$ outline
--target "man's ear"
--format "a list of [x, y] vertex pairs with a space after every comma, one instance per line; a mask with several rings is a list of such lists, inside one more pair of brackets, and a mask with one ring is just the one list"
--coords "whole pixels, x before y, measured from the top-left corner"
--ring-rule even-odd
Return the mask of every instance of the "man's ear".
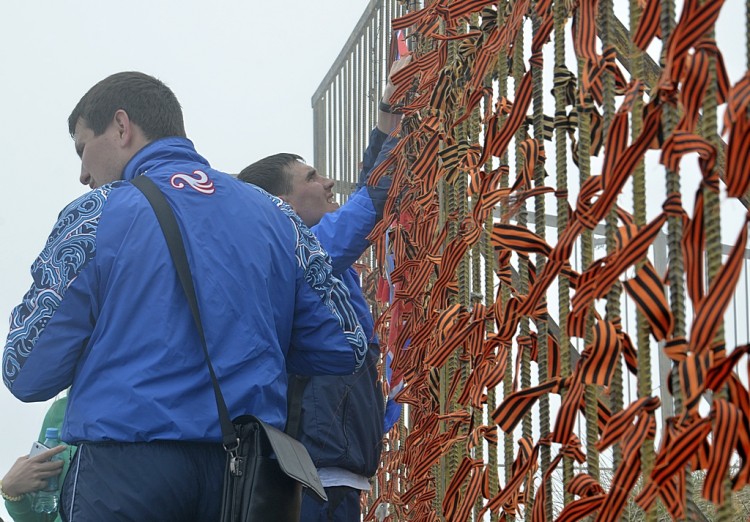
[[121, 141], [127, 142], [130, 138], [131, 130], [131, 123], [128, 115], [126, 111], [122, 109], [118, 109], [115, 113], [113, 119], [113, 123], [116, 131], [119, 135], [120, 142]]
[[115, 129], [119, 136], [119, 142], [122, 147], [127, 148], [132, 148], [137, 151], [148, 142], [139, 126], [130, 120], [126, 111], [122, 109], [118, 109], [114, 114], [113, 121]]

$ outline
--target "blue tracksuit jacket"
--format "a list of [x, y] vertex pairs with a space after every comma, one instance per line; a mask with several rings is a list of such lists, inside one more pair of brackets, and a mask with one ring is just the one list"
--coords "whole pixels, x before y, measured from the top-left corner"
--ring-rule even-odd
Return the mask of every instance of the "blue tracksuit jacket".
[[341, 208], [324, 216], [320, 223], [312, 227], [313, 232], [332, 257], [335, 275], [340, 275], [351, 295], [351, 300], [370, 343], [366, 364], [355, 374], [343, 377], [317, 376], [309, 379], [303, 391], [299, 439], [305, 445], [318, 468], [339, 467], [368, 478], [374, 474], [379, 463], [382, 446], [384, 406], [385, 402], [377, 370], [380, 351], [374, 332], [374, 322], [361, 288], [359, 275], [351, 266], [371, 244], [366, 238], [381, 218], [390, 182], [387, 178], [378, 186], [364, 186], [371, 171], [386, 158], [397, 142], [397, 138], [391, 138], [376, 128], [372, 132], [364, 158], [359, 187]]
[[72, 385], [62, 435], [66, 442], [178, 440], [221, 441], [214, 395], [196, 329], [154, 212], [143, 195], [127, 181], [146, 174], [160, 187], [176, 214], [184, 238], [210, 353], [231, 417], [250, 413], [283, 430], [286, 420], [287, 373], [351, 374], [366, 354], [366, 336], [349, 301], [347, 288], [333, 274], [329, 256], [287, 205], [252, 186], [210, 168], [186, 138], [165, 138], [146, 145], [126, 166], [123, 179], [87, 193], [63, 210], [39, 258], [32, 266], [33, 284], [20, 305], [14, 309], [3, 355], [3, 381], [13, 394], [24, 401], [43, 401]]

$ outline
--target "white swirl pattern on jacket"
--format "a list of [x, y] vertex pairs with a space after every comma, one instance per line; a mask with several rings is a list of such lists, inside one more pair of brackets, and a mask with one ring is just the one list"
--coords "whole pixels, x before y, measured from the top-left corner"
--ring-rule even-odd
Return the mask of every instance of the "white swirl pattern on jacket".
[[332, 261], [329, 255], [324, 249], [316, 237], [296, 213], [291, 206], [279, 198], [254, 185], [248, 184], [252, 187], [270, 198], [294, 223], [297, 237], [296, 256], [298, 264], [304, 271], [306, 280], [321, 298], [332, 315], [337, 318], [347, 340], [354, 350], [357, 370], [359, 369], [366, 359], [368, 345], [366, 336], [363, 329], [358, 320], [355, 309], [351, 304], [349, 290], [341, 280], [333, 275]]
[[47, 323], [60, 305], [66, 291], [90, 260], [94, 258], [96, 253], [95, 240], [102, 209], [107, 200], [112, 188], [124, 182], [117, 181], [85, 194], [69, 204], [62, 212], [42, 252], [32, 265], [31, 270], [33, 283], [23, 300], [11, 313], [10, 326], [4, 361], [3, 378], [6, 386], [14, 380]]

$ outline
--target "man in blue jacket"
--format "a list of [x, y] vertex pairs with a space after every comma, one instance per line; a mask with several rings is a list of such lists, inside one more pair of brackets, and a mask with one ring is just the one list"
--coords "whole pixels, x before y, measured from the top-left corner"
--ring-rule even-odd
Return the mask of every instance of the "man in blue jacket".
[[368, 344], [345, 285], [333, 273], [330, 258], [300, 219], [283, 201], [211, 168], [186, 137], [180, 105], [172, 92], [161, 81], [140, 72], [113, 74], [90, 89], [73, 110], [68, 123], [81, 163], [81, 182], [94, 189], [65, 207], [39, 257], [32, 266], [33, 285], [11, 315], [10, 329], [3, 355], [3, 383], [22, 401], [44, 401], [71, 386], [62, 439], [79, 447], [63, 486], [61, 509], [62, 520], [206, 521], [218, 519], [225, 454], [222, 448], [216, 403], [197, 330], [153, 210], [142, 194], [129, 181], [144, 174], [157, 184], [175, 212], [184, 240], [210, 354], [231, 418], [250, 413], [283, 430], [286, 422], [287, 373], [351, 374], [365, 359]]
[[[370, 244], [367, 237], [382, 216], [390, 181], [386, 178], [377, 186], [366, 186], [370, 172], [386, 158], [397, 142], [397, 138], [388, 136], [397, 128], [401, 118], [388, 104], [394, 88], [390, 78], [384, 90], [376, 128], [371, 131], [368, 147], [365, 152], [358, 188], [340, 209], [334, 200], [333, 181], [322, 176], [297, 155], [284, 153], [267, 157], [245, 168], [239, 175], [239, 179], [259, 186], [290, 204], [331, 255], [335, 274], [340, 276], [349, 289], [353, 303], [370, 342], [367, 361], [364, 367], [353, 375], [340, 377], [322, 376], [307, 378], [291, 377], [301, 389], [301, 407], [298, 430], [294, 426], [287, 431], [296, 435], [308, 450], [317, 468], [329, 500], [324, 504], [310, 495], [304, 495], [300, 520], [307, 522], [347, 522], [360, 520], [360, 492], [370, 490], [369, 479], [377, 472], [382, 446], [385, 402], [377, 368], [380, 351], [374, 332], [374, 322], [361, 288], [359, 276], [352, 266]], [[290, 423], [296, 413], [299, 390], [290, 392]], [[395, 63], [391, 70], [391, 76], [409, 61], [405, 59]]]

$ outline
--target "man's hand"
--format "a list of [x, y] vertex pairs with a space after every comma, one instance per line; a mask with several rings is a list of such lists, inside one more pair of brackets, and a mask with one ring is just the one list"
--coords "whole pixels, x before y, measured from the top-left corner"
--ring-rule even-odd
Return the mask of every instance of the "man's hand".
[[60, 445], [32, 457], [23, 456], [18, 458], [2, 480], [2, 490], [7, 495], [13, 497], [37, 491], [45, 487], [48, 479], [61, 473], [64, 464], [62, 460], [49, 461], [53, 456], [65, 450], [68, 446]]
[[[411, 55], [407, 55], [395, 61], [391, 66], [385, 88], [384, 88], [381, 99], [383, 103], [389, 104], [392, 95], [396, 88], [392, 81], [393, 75], [411, 62]], [[387, 134], [391, 134], [399, 125], [401, 118], [401, 114], [395, 114], [379, 110], [378, 117], [377, 126], [379, 130]]]
[[407, 55], [400, 58], [393, 63], [390, 69], [387, 81], [382, 96], [382, 100], [386, 103], [390, 103], [390, 98], [392, 94], [395, 90], [395, 86], [393, 83], [392, 78], [397, 72], [410, 63], [412, 57], [411, 55]]

